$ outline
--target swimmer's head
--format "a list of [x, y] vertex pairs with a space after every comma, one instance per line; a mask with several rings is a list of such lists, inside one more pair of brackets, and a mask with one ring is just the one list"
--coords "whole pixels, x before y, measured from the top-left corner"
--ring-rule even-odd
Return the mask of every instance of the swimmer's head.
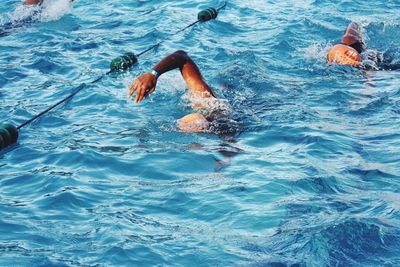
[[333, 63], [335, 63], [343, 65], [349, 65], [357, 67], [360, 66], [361, 62], [361, 57], [359, 53], [353, 48], [349, 46], [341, 44], [337, 44], [329, 50], [327, 57], [328, 62]]
[[179, 129], [183, 132], [189, 133], [200, 132], [205, 132], [208, 130], [210, 123], [204, 116], [198, 113], [193, 113], [183, 117], [177, 121], [177, 125]]

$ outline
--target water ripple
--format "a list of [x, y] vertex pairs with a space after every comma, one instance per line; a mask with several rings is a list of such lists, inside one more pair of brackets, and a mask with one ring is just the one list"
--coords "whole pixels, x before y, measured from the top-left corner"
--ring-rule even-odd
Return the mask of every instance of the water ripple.
[[[337, 42], [350, 19], [361, 23], [368, 47], [383, 52], [389, 64], [399, 64], [399, 4], [395, 1], [274, 1], [229, 1], [216, 20], [196, 25], [139, 58], [139, 64], [124, 73], [109, 75], [96, 84], [89, 83], [108, 70], [110, 60], [125, 52], [140, 52], [195, 20], [199, 10], [222, 3], [216, 0], [206, 4], [200, 1], [133, 1], [93, 2], [56, 0], [47, 5], [41, 15], [19, 5], [13, 0], [5, 0], [0, 7], [0, 29], [7, 31], [0, 35], [0, 117], [18, 125], [72, 92], [74, 88], [86, 83], [86, 88], [72, 99], [20, 131], [19, 142], [0, 153], [0, 266], [372, 266], [398, 266], [400, 261], [400, 237], [399, 138], [398, 129], [400, 109], [399, 71], [366, 71], [326, 64], [326, 52]], [[127, 100], [127, 90], [134, 77], [148, 70], [162, 57], [179, 49], [186, 50], [202, 71], [204, 77], [232, 112], [217, 122], [214, 134], [185, 134], [176, 130], [175, 121], [192, 111], [179, 72], [166, 73], [159, 79], [156, 92], [138, 106]]]

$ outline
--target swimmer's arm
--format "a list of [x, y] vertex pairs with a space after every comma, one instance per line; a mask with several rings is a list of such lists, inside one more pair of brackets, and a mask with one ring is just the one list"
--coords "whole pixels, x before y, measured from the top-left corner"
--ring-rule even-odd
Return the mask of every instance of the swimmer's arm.
[[[216, 97], [210, 87], [205, 81], [198, 67], [192, 59], [188, 56], [186, 52], [180, 50], [171, 55], [173, 55], [179, 58], [183, 58], [179, 61], [184, 63], [178, 66], [180, 69], [182, 76], [190, 91], [194, 94], [203, 97]], [[158, 64], [155, 68], [156, 72], [157, 71]]]
[[23, 4], [26, 5], [36, 5], [41, 3], [43, 1], [41, 0], [25, 0]]
[[[193, 93], [199, 94], [204, 97], [215, 97], [215, 95], [211, 89], [208, 85], [204, 80], [198, 67], [184, 51], [177, 51], [163, 59], [155, 66], [152, 68], [160, 75], [174, 69], [179, 68], [184, 79], [190, 91]], [[154, 92], [156, 85], [157, 81], [157, 77], [151, 73], [145, 73], [137, 78], [130, 87], [129, 96], [132, 96], [135, 91], [137, 91], [135, 101], [137, 103], [141, 102], [147, 96]]]
[[350, 46], [358, 42], [361, 43], [362, 46], [365, 46], [361, 32], [361, 27], [355, 22], [351, 22], [347, 27], [343, 36], [341, 40], [341, 43]]

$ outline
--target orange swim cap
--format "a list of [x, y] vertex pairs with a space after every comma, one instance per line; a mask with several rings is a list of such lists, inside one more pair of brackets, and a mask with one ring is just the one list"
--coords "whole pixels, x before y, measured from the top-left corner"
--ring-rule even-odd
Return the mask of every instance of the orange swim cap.
[[333, 47], [332, 47], [328, 53], [327, 58], [328, 62], [335, 63], [343, 65], [359, 66], [361, 63], [361, 57], [359, 53], [353, 48], [349, 46], [341, 44], [338, 44]]
[[209, 122], [204, 116], [198, 113], [194, 113], [187, 115], [177, 121], [177, 125], [179, 129], [183, 132], [188, 132], [186, 133], [193, 132], [203, 132], [207, 131], [208, 128], [210, 123]]

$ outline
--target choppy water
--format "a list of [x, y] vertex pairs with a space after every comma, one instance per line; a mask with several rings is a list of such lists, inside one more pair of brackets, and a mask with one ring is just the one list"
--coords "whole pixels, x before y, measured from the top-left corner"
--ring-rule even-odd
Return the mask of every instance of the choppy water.
[[[392, 54], [393, 61], [400, 61], [400, 3], [394, 0], [350, 1], [244, 1], [232, 0], [220, 14], [217, 20], [196, 26], [173, 38], [140, 59], [140, 64], [123, 74], [108, 76], [94, 85], [90, 85], [66, 104], [23, 129], [18, 144], [0, 154], [0, 266], [340, 266], [400, 266], [400, 261], [400, 126], [400, 71], [364, 71], [325, 65], [325, 53], [340, 37], [351, 19], [361, 23], [369, 47]], [[68, 94], [78, 85], [89, 82], [108, 70], [110, 60], [126, 51], [139, 52], [196, 19], [197, 12], [209, 6], [218, 6], [218, 1], [78, 1], [71, 7], [62, 0], [52, 2], [34, 22], [11, 30], [8, 35], [0, 38], [0, 121], [8, 121], [18, 125]], [[156, 93], [138, 106], [127, 100], [127, 90], [134, 77], [149, 69], [160, 59], [178, 49], [185, 49], [198, 64], [217, 95], [228, 100], [234, 111], [228, 123], [236, 135], [228, 137], [216, 134], [186, 134], [176, 131], [174, 121], [191, 111], [184, 97], [185, 86], [177, 71], [160, 77]], [[24, 15], [16, 0], [4, 0], [0, 7], [3, 25]]]

